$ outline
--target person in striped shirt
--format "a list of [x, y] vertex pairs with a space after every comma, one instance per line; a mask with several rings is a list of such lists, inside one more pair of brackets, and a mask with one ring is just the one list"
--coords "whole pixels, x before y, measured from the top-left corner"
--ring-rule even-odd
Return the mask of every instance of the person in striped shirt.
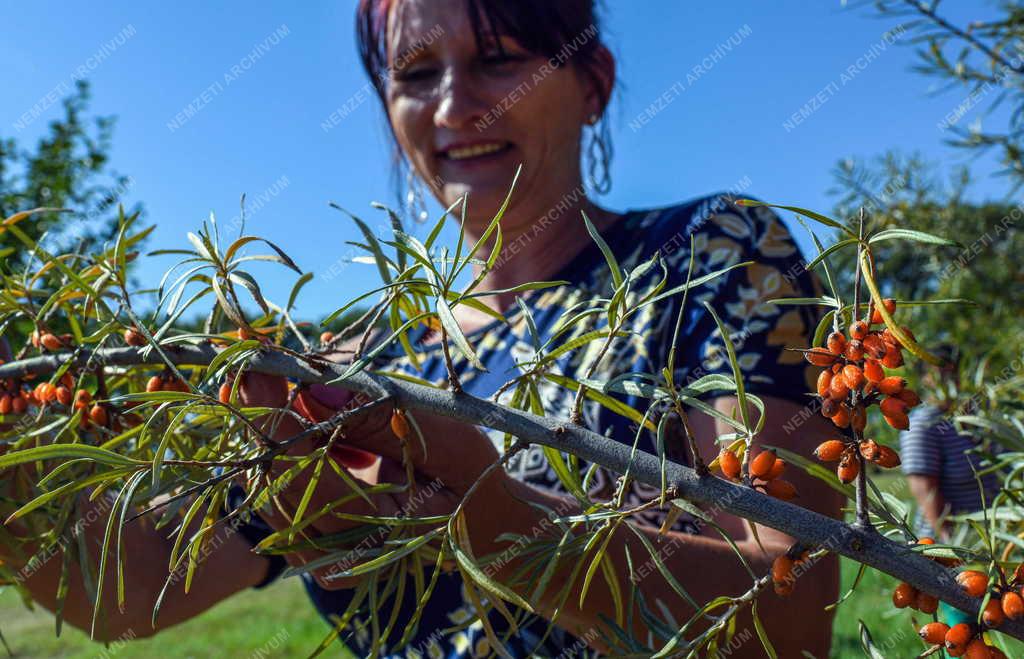
[[976, 451], [980, 438], [957, 431], [952, 419], [957, 412], [954, 408], [958, 386], [959, 359], [955, 347], [945, 345], [934, 351], [946, 363], [937, 371], [928, 368], [921, 380], [925, 403], [911, 412], [909, 429], [900, 433], [902, 468], [918, 506], [914, 532], [920, 537], [933, 537], [941, 541], [949, 540], [951, 528], [948, 516], [981, 510], [999, 488], [996, 474], [990, 473], [978, 478], [982, 456]]

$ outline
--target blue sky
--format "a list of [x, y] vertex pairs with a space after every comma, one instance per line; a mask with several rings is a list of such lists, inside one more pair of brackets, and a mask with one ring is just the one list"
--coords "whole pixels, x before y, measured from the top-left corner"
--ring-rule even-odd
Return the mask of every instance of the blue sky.
[[[118, 115], [112, 164], [135, 181], [125, 197], [146, 204], [149, 221], [159, 225], [149, 245], [152, 249], [186, 246], [185, 231], [194, 229], [212, 211], [226, 224], [238, 214], [239, 194], [249, 193], [249, 230], [280, 243], [304, 269], [318, 274], [306, 289], [298, 314], [308, 318], [321, 316], [377, 283], [375, 267], [344, 262], [351, 252], [345, 241], [356, 239], [355, 227], [327, 204], [331, 200], [376, 221], [370, 201], [393, 202], [388, 143], [379, 110], [359, 66], [353, 36], [354, 0], [290, 3], [143, 3], [113, 2], [76, 6], [46, 1], [6, 6], [4, 39], [0, 41], [0, 86], [6, 93], [0, 108], [0, 134], [30, 144], [62, 113], [54, 99], [83, 71], [93, 85], [93, 113]], [[965, 161], [965, 154], [944, 145], [939, 122], [967, 96], [961, 88], [935, 94], [934, 82], [909, 70], [915, 59], [908, 34], [885, 40], [896, 19], [879, 19], [868, 9], [845, 9], [837, 0], [697, 3], [674, 0], [607, 0], [606, 39], [618, 58], [621, 87], [611, 113], [614, 142], [613, 189], [602, 202], [617, 210], [663, 205], [738, 186], [761, 199], [827, 211], [833, 206], [831, 170], [840, 157], [872, 157], [893, 146], [921, 153], [946, 167]], [[1000, 198], [1006, 191], [988, 158], [973, 162], [979, 180], [970, 196], [976, 200]], [[268, 267], [262, 273], [269, 298], [283, 300], [295, 277], [283, 269]], [[142, 265], [138, 275], [144, 284], [155, 284], [172, 261], [164, 257]], [[950, 5], [943, 10], [954, 20], [984, 18]], [[802, 246], [808, 243], [800, 227], [794, 227]], [[976, 108], [960, 121], [976, 119]]]

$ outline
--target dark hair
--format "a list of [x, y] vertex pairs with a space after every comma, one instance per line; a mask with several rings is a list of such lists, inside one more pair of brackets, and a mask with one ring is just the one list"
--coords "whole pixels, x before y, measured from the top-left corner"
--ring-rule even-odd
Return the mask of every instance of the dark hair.
[[[572, 62], [602, 90], [598, 56], [602, 46], [595, 0], [465, 0], [478, 48], [484, 50], [484, 46], [501, 48], [499, 35], [513, 38], [527, 51], [561, 63]], [[401, 0], [361, 0], [357, 12], [357, 40], [363, 65], [383, 102], [388, 74], [387, 21], [389, 10]], [[606, 106], [610, 98], [604, 98], [602, 105]]]
[[[567, 63], [574, 65], [606, 95], [602, 100], [602, 114], [611, 100], [611, 89], [606, 89], [600, 68], [601, 34], [597, 10], [600, 0], [465, 0], [478, 50], [497, 48], [500, 52], [502, 47], [499, 35], [513, 38], [526, 50], [551, 60], [558, 66]], [[389, 11], [402, 0], [360, 0], [356, 20], [357, 40], [361, 61], [387, 114], [386, 93], [389, 74], [387, 27]], [[601, 121], [587, 148], [588, 167], [592, 183], [598, 180], [594, 173], [603, 167], [604, 183], [595, 184], [595, 190], [607, 193], [609, 164], [612, 154], [611, 139], [607, 121]], [[394, 167], [393, 176], [397, 200], [401, 206], [408, 203], [403, 181], [409, 167], [395, 139], [393, 153]], [[388, 121], [388, 130], [394, 138], [393, 126]]]

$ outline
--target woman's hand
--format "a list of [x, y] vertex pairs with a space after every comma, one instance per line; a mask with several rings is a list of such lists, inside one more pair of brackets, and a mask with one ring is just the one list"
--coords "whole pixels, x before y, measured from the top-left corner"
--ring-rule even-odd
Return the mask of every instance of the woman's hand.
[[[403, 486], [401, 490], [359, 496], [331, 466], [326, 464], [303, 517], [308, 518], [323, 507], [348, 497], [350, 501], [332, 508], [332, 513], [386, 517], [401, 516], [420, 517], [451, 514], [478, 477], [499, 458], [497, 451], [485, 434], [476, 428], [444, 417], [416, 413], [415, 419], [424, 434], [423, 441], [414, 436], [404, 443], [389, 427], [393, 406], [385, 404], [347, 425], [326, 455], [363, 489], [382, 482]], [[515, 486], [503, 469], [494, 469], [480, 486], [465, 511], [476, 536], [487, 539], [497, 536], [502, 530], [493, 526], [495, 504], [505, 506], [509, 500], [508, 488]], [[310, 421], [321, 422], [333, 417], [338, 411], [367, 402], [356, 394], [340, 387], [314, 385], [297, 392], [292, 408]], [[243, 403], [252, 406], [285, 407], [290, 394], [285, 379], [248, 372], [238, 388]], [[273, 505], [258, 512], [276, 530], [285, 529], [304, 494], [313, 471], [312, 464], [280, 488]], [[359, 578], [341, 578], [339, 574], [370, 558], [356, 556], [352, 562], [336, 563], [311, 572], [321, 587], [332, 589], [352, 587]], [[327, 513], [303, 529], [309, 540], [351, 529], [363, 523]], [[302, 426], [291, 414], [278, 419], [271, 438], [284, 441], [302, 431]], [[288, 456], [306, 456], [324, 445], [326, 436], [301, 440], [288, 448]], [[291, 565], [300, 566], [338, 550], [326, 547], [321, 550], [298, 551], [285, 556]], [[385, 526], [359, 544], [364, 550], [383, 543], [391, 529]], [[272, 471], [273, 479], [283, 474], [294, 462], [277, 460]], [[407, 487], [410, 470], [416, 487]], [[490, 515], [476, 514], [489, 506]], [[492, 523], [474, 521], [491, 517]], [[269, 419], [264, 426], [274, 427]]]

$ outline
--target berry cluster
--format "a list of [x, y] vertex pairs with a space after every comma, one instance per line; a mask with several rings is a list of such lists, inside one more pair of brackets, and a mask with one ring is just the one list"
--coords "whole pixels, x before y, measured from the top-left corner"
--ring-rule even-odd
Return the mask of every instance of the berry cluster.
[[[750, 459], [749, 472], [753, 486], [771, 496], [780, 499], [788, 501], [797, 497], [798, 493], [795, 486], [787, 480], [780, 478], [786, 466], [785, 461], [777, 457], [776, 453], [771, 450], [765, 450]], [[717, 465], [722, 474], [726, 479], [736, 482], [741, 482], [741, 461], [736, 452], [728, 448], [724, 448], [720, 451], [717, 461]]]
[[951, 627], [941, 622], [933, 622], [922, 626], [918, 633], [925, 642], [934, 646], [943, 646], [950, 657], [963, 657], [967, 659], [1006, 659], [1006, 654], [996, 647], [987, 645], [982, 635], [977, 633], [973, 625], [966, 623], [958, 623]]
[[804, 551], [795, 558], [791, 558], [788, 552], [779, 556], [773, 561], [771, 575], [774, 590], [776, 594], [784, 597], [791, 595], [795, 587], [797, 572], [801, 567], [809, 562], [809, 551]]

